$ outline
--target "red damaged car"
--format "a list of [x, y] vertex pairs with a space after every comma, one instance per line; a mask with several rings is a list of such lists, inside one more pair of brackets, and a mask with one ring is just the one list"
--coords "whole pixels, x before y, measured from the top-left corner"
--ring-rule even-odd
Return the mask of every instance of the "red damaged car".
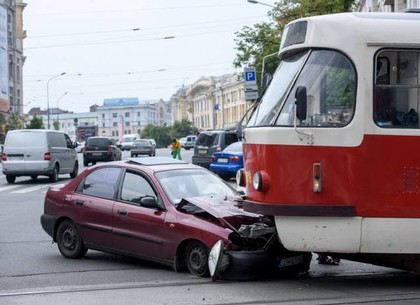
[[[170, 158], [144, 157], [102, 164], [87, 169], [66, 185], [58, 185], [50, 187], [45, 198], [44, 213], [41, 217], [42, 227], [53, 239], [62, 255], [67, 258], [81, 258], [91, 249], [112, 253], [132, 256], [172, 266], [177, 272], [186, 269], [195, 276], [208, 276], [210, 272], [213, 278], [244, 279], [270, 273], [274, 270], [295, 273], [309, 270], [311, 255], [286, 251], [278, 241], [274, 224], [271, 218], [247, 212], [240, 208], [242, 199], [239, 193], [214, 174], [204, 168]], [[210, 249], [216, 245], [213, 254], [209, 261]]]

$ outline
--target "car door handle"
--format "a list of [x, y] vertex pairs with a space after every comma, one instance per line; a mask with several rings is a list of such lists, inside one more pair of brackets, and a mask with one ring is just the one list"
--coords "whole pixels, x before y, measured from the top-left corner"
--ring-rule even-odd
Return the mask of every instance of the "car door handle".
[[118, 209], [117, 212], [118, 214], [123, 215], [128, 215], [128, 212], [126, 210], [122, 209]]
[[76, 205], [78, 205], [82, 206], [84, 204], [84, 200], [76, 199], [75, 201]]

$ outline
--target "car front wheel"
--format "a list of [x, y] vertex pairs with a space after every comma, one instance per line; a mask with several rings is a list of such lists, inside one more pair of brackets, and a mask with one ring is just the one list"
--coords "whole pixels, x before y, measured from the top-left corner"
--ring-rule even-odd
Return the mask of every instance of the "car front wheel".
[[65, 257], [74, 259], [83, 257], [86, 253], [87, 249], [84, 245], [79, 231], [76, 226], [73, 222], [69, 220], [64, 220], [66, 221], [61, 222], [58, 228], [57, 233], [57, 242], [58, 248], [61, 254]]
[[187, 266], [190, 273], [196, 276], [203, 277], [208, 276], [209, 272], [208, 267], [208, 251], [207, 247], [203, 244], [199, 242], [195, 241], [188, 244], [186, 248], [186, 256], [185, 254]]

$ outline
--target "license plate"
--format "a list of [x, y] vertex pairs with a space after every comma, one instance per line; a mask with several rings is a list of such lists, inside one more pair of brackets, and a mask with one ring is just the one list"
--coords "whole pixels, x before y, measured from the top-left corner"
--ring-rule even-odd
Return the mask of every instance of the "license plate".
[[21, 156], [8, 156], [7, 159], [9, 161], [18, 161], [23, 160], [23, 157]]
[[101, 153], [92, 153], [93, 156], [100, 156], [103, 154]]
[[220, 163], [228, 163], [228, 159], [226, 158], [218, 158], [217, 162], [218, 161]]
[[290, 266], [297, 265], [303, 262], [303, 255], [300, 255], [300, 256], [285, 258], [281, 259], [278, 263], [278, 267], [283, 268], [281, 267], [286, 267]]
[[207, 152], [207, 150], [199, 150], [199, 154], [206, 154]]

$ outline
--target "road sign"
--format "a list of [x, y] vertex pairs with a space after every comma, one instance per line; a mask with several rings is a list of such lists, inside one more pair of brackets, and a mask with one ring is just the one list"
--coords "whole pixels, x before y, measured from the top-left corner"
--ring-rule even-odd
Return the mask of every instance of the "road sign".
[[256, 85], [256, 73], [255, 68], [244, 68], [244, 74], [245, 84], [248, 85]]
[[245, 100], [247, 101], [251, 100], [255, 100], [259, 97], [257, 84], [256, 73], [255, 68], [244, 68], [244, 78], [245, 84], [244, 82]]

